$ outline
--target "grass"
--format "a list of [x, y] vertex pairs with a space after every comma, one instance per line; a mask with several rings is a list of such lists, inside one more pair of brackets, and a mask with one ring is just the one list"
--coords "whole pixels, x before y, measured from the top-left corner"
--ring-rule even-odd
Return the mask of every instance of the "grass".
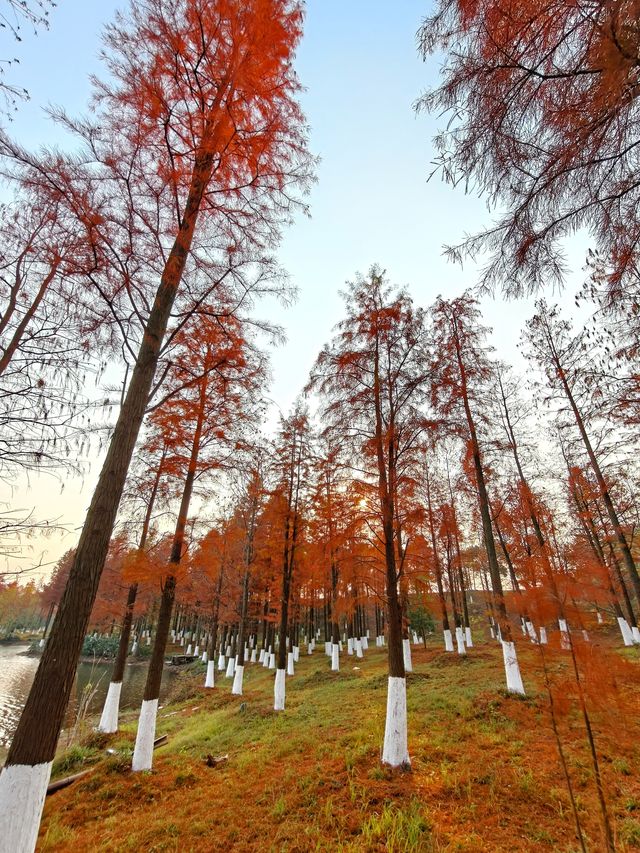
[[[528, 696], [524, 701], [503, 694], [502, 654], [497, 644], [481, 643], [463, 660], [443, 652], [435, 640], [426, 648], [413, 649], [414, 673], [408, 676], [409, 741], [412, 764], [411, 772], [393, 771], [379, 765], [386, 701], [386, 652], [372, 647], [358, 665], [344, 655], [340, 673], [332, 673], [320, 648], [313, 656], [302, 655], [295, 676], [287, 679], [286, 710], [276, 715], [272, 709], [273, 674], [260, 666], [246, 667], [244, 697], [230, 696], [230, 680], [219, 678], [214, 690], [204, 690], [204, 666], [180, 679], [171, 702], [159, 711], [157, 734], [168, 734], [168, 744], [155, 751], [153, 772], [133, 775], [129, 769], [135, 730], [135, 713], [125, 717], [121, 731], [107, 741], [90, 741], [57, 758], [55, 771], [60, 776], [97, 762], [90, 775], [47, 799], [38, 850], [79, 851], [272, 851], [278, 853], [379, 851], [439, 853], [458, 851], [577, 851], [572, 814], [536, 672], [536, 652], [522, 643], [521, 660]], [[610, 808], [620, 852], [640, 849], [640, 782], [633, 771], [639, 760], [637, 714], [626, 716], [627, 735], [623, 746], [607, 735], [606, 717], [594, 717]], [[562, 720], [562, 732], [589, 851], [602, 849], [594, 785], [578, 717], [568, 714]], [[205, 757], [227, 755], [227, 759], [210, 768]], [[117, 754], [105, 756], [106, 745]]]

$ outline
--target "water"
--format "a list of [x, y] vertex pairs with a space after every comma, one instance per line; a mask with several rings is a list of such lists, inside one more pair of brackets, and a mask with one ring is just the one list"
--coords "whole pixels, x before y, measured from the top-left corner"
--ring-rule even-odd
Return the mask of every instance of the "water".
[[[39, 658], [25, 655], [28, 644], [0, 645], [0, 759], [4, 758], [25, 703], [39, 663]], [[88, 715], [100, 713], [106, 696], [113, 663], [90, 663], [82, 662], [78, 664], [76, 684], [70, 700], [65, 726], [71, 725], [76, 718], [78, 703], [86, 688], [91, 697], [88, 706]], [[140, 707], [146, 677], [147, 663], [129, 664], [125, 669], [120, 705], [122, 709]], [[167, 685], [177, 673], [178, 669], [164, 668], [162, 681], [161, 700], [164, 695]]]

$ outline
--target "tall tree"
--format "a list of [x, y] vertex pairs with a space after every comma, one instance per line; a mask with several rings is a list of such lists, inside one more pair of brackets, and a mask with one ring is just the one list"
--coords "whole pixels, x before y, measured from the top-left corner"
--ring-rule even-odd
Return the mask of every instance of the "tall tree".
[[418, 32], [423, 54], [444, 50], [446, 55], [442, 84], [419, 99], [422, 107], [450, 113], [455, 118], [436, 139], [443, 175], [452, 182], [464, 181], [486, 195], [501, 212], [496, 224], [453, 251], [454, 255], [487, 247], [491, 253], [482, 281], [516, 295], [558, 282], [564, 274], [561, 240], [584, 226], [609, 264], [608, 288], [614, 299], [623, 296], [625, 283], [635, 275], [640, 232], [640, 200], [635, 153], [637, 138], [637, 74], [640, 37], [635, 6], [620, 0], [599, 0], [586, 4], [500, 0], [439, 0]]
[[547, 306], [544, 300], [536, 302], [537, 314], [528, 322], [525, 335], [528, 346], [528, 353], [543, 371], [554, 396], [564, 401], [566, 408], [578, 432], [591, 468], [598, 484], [601, 499], [604, 505], [627, 571], [633, 585], [636, 597], [640, 603], [640, 577], [623, 522], [614, 501], [612, 488], [589, 427], [590, 402], [592, 398], [591, 389], [585, 378], [589, 368], [584, 362], [584, 352], [581, 335], [573, 335], [569, 323], [562, 319], [557, 308]]
[[468, 458], [473, 470], [482, 525], [483, 537], [502, 642], [507, 688], [511, 692], [525, 694], [507, 612], [493, 530], [483, 455], [478, 433], [478, 409], [493, 369], [487, 354], [485, 342], [486, 330], [480, 325], [480, 316], [476, 301], [466, 292], [462, 297], [449, 301], [439, 298], [431, 309], [433, 322], [432, 399], [435, 409], [457, 429], [466, 442]]
[[[310, 175], [302, 115], [295, 99], [299, 86], [292, 67], [292, 54], [301, 36], [302, 10], [294, 0], [218, 0], [204, 5], [196, 0], [133, 0], [128, 18], [121, 15], [107, 33], [109, 84], [98, 83], [98, 115], [112, 140], [112, 163], [118, 164], [118, 149], [139, 145], [145, 173], [131, 176], [140, 183], [156, 174], [167, 185], [175, 206], [175, 225], [165, 233], [158, 289], [153, 296], [138, 355], [85, 523], [63, 598], [0, 779], [0, 833], [14, 849], [29, 851], [34, 847], [45, 792], [62, 720], [74, 679], [76, 663], [95, 595], [130, 461], [144, 415], [169, 317], [197, 236], [199, 215], [225, 229], [231, 238], [253, 224], [268, 240], [277, 237], [277, 226], [296, 203], [292, 194]], [[47, 167], [5, 141], [5, 152], [16, 157], [27, 173], [41, 175]], [[225, 215], [224, 204], [242, 209], [235, 229]]]
[[322, 350], [313, 369], [309, 387], [319, 391], [322, 398], [322, 415], [338, 441], [350, 444], [367, 481], [375, 486], [376, 544], [384, 554], [389, 639], [388, 646], [389, 671], [386, 719], [382, 761], [392, 766], [408, 764], [405, 662], [403, 647], [403, 616], [399, 584], [403, 568], [398, 558], [403, 550], [398, 522], [402, 509], [397, 505], [403, 494], [403, 479], [413, 458], [417, 455], [426, 422], [420, 408], [425, 396], [423, 311], [415, 310], [406, 292], [393, 290], [378, 267], [372, 267], [367, 278], [359, 277], [344, 294], [347, 310], [345, 319], [338, 324], [336, 336]]

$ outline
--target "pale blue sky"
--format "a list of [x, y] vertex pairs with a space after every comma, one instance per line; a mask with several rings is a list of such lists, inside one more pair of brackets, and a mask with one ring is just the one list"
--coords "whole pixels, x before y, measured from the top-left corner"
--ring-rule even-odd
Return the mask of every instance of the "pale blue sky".
[[[392, 281], [408, 285], [417, 303], [429, 305], [439, 293], [452, 297], [474, 282], [474, 268], [460, 270], [442, 258], [442, 243], [453, 242], [490, 220], [482, 201], [443, 184], [437, 176], [427, 183], [438, 117], [413, 113], [412, 103], [437, 78], [438, 59], [423, 63], [416, 51], [415, 33], [429, 9], [428, 0], [308, 0], [305, 36], [298, 55], [297, 70], [307, 90], [302, 100], [312, 131], [312, 150], [323, 158], [310, 199], [312, 220], [302, 219], [287, 232], [279, 257], [300, 291], [298, 303], [285, 312], [269, 307], [270, 316], [287, 327], [289, 342], [273, 354], [273, 400], [286, 412], [303, 386], [316, 355], [342, 313], [342, 302], [337, 293], [346, 280], [377, 262], [386, 269]], [[99, 71], [100, 28], [122, 4], [111, 0], [61, 0], [51, 15], [51, 29], [32, 38], [29, 34], [18, 48], [21, 65], [7, 74], [31, 90], [31, 101], [21, 106], [9, 130], [26, 147], [57, 143], [56, 131], [41, 110], [48, 103], [62, 104], [71, 114], [84, 111], [89, 93], [88, 74]], [[514, 361], [520, 326], [532, 312], [531, 305], [486, 301], [486, 321], [496, 329], [494, 343], [503, 359]], [[84, 484], [68, 482], [64, 495], [66, 518], [74, 525], [81, 524], [98, 464]], [[60, 505], [59, 488], [37, 488], [38, 498], [52, 492], [36, 509], [40, 516], [52, 515]], [[580, 245], [570, 254], [579, 280], [584, 248]], [[48, 546], [52, 558], [74, 543], [71, 538]], [[22, 495], [21, 504], [37, 504], [34, 489]]]

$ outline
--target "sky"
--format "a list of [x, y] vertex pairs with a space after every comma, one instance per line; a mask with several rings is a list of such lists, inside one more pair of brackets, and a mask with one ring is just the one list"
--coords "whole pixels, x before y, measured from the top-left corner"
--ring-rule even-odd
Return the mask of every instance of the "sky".
[[[286, 233], [278, 257], [298, 289], [297, 304], [286, 310], [270, 305], [257, 312], [286, 327], [288, 342], [272, 354], [274, 411], [288, 412], [305, 383], [316, 356], [342, 315], [344, 305], [338, 293], [345, 283], [377, 262], [394, 283], [407, 286], [415, 302], [426, 307], [440, 294], [452, 299], [477, 281], [473, 264], [461, 269], [443, 258], [443, 245], [454, 243], [492, 221], [484, 201], [432, 177], [433, 137], [445, 119], [413, 111], [413, 104], [425, 89], [437, 83], [441, 58], [423, 61], [416, 49], [416, 32], [430, 8], [429, 0], [307, 0], [305, 32], [295, 67], [306, 90], [301, 100], [311, 128], [311, 150], [321, 158], [317, 183], [310, 194], [311, 219], [300, 217]], [[17, 51], [21, 64], [5, 71], [8, 82], [18, 82], [30, 91], [31, 100], [21, 106], [7, 130], [27, 149], [66, 142], [46, 115], [46, 104], [62, 105], [71, 115], [85, 112], [90, 91], [89, 74], [99, 73], [100, 31], [122, 4], [113, 0], [61, 0], [51, 14], [51, 28], [34, 36], [25, 30], [22, 44], [4, 47], [4, 56]], [[73, 530], [67, 536], [31, 541], [23, 564], [42, 558], [48, 565], [75, 544], [101, 463], [95, 459], [86, 477], [62, 483], [41, 477], [17, 484], [8, 499], [14, 506], [35, 507], [37, 517], [58, 518]], [[522, 324], [533, 312], [533, 301], [508, 302], [483, 299], [484, 321], [496, 331], [492, 341], [501, 359], [519, 364], [517, 345]], [[573, 273], [562, 301], [571, 307], [573, 292], [580, 283], [585, 250], [583, 239], [566, 248]]]

